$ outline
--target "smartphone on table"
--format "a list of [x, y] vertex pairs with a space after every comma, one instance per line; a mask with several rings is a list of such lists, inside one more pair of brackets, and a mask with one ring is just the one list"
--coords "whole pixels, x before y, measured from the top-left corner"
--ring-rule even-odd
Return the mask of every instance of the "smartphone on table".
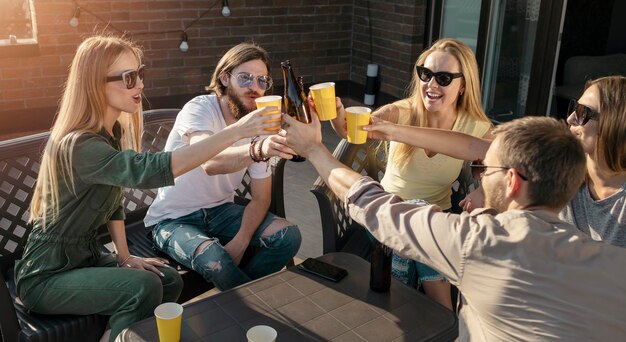
[[314, 258], [309, 258], [300, 263], [296, 267], [306, 272], [311, 273], [332, 281], [337, 282], [344, 278], [349, 273], [344, 269]]

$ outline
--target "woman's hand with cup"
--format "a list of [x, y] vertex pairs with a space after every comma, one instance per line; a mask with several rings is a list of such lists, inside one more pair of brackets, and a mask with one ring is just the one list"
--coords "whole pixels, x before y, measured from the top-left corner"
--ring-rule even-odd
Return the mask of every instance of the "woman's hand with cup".
[[382, 140], [389, 141], [393, 140], [393, 136], [396, 129], [396, 125], [390, 122], [386, 121], [374, 116], [371, 116], [371, 124], [362, 127], [363, 130], [368, 132], [368, 138], [378, 140]]
[[[346, 114], [345, 109], [340, 97], [335, 97], [336, 117], [330, 120], [332, 126], [335, 131], [340, 137], [345, 138], [347, 137], [347, 127]], [[312, 114], [315, 114], [319, 119], [320, 117], [315, 106], [315, 102], [310, 94], [308, 95], [307, 101]]]

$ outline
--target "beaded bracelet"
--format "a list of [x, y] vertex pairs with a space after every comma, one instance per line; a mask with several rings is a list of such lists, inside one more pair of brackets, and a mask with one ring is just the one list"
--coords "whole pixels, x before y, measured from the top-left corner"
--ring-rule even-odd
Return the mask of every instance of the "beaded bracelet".
[[262, 145], [265, 140], [265, 138], [258, 143], [258, 155], [259, 161], [264, 162], [265, 162], [269, 161], [270, 157], [264, 157], [262, 150]]
[[261, 161], [255, 154], [255, 144], [259, 142], [256, 140], [260, 137], [259, 136], [255, 136], [250, 143], [249, 151], [249, 155], [251, 159], [255, 162], [259, 162]]

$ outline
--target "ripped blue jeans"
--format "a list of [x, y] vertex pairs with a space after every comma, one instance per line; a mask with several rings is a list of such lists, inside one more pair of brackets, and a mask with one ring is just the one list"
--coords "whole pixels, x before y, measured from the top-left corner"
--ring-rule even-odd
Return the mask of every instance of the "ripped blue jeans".
[[[181, 264], [197, 272], [221, 290], [225, 290], [278, 271], [288, 263], [296, 254], [300, 246], [301, 238], [299, 229], [294, 225], [289, 225], [269, 236], [261, 236], [265, 230], [278, 216], [268, 213], [254, 234], [250, 242], [250, 246], [262, 246], [261, 251], [255, 255], [245, 267], [241, 268], [234, 263], [230, 256], [223, 248], [239, 231], [245, 207], [234, 203], [226, 203], [213, 208], [202, 209], [180, 218], [164, 220], [152, 227], [155, 246]], [[203, 251], [194, 255], [198, 247], [207, 240], [212, 241]]]

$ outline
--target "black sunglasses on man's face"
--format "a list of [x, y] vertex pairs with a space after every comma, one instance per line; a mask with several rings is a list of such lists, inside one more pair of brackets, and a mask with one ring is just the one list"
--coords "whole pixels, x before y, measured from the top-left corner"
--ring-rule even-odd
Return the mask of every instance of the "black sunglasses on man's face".
[[[473, 178], [477, 180], [481, 180], [485, 175], [487, 168], [492, 168], [499, 169], [499, 171], [505, 171], [512, 168], [508, 166], [496, 166], [484, 165], [481, 160], [474, 160], [470, 165], [472, 173]], [[525, 181], [528, 181], [528, 178], [513, 168], [520, 178]]]

